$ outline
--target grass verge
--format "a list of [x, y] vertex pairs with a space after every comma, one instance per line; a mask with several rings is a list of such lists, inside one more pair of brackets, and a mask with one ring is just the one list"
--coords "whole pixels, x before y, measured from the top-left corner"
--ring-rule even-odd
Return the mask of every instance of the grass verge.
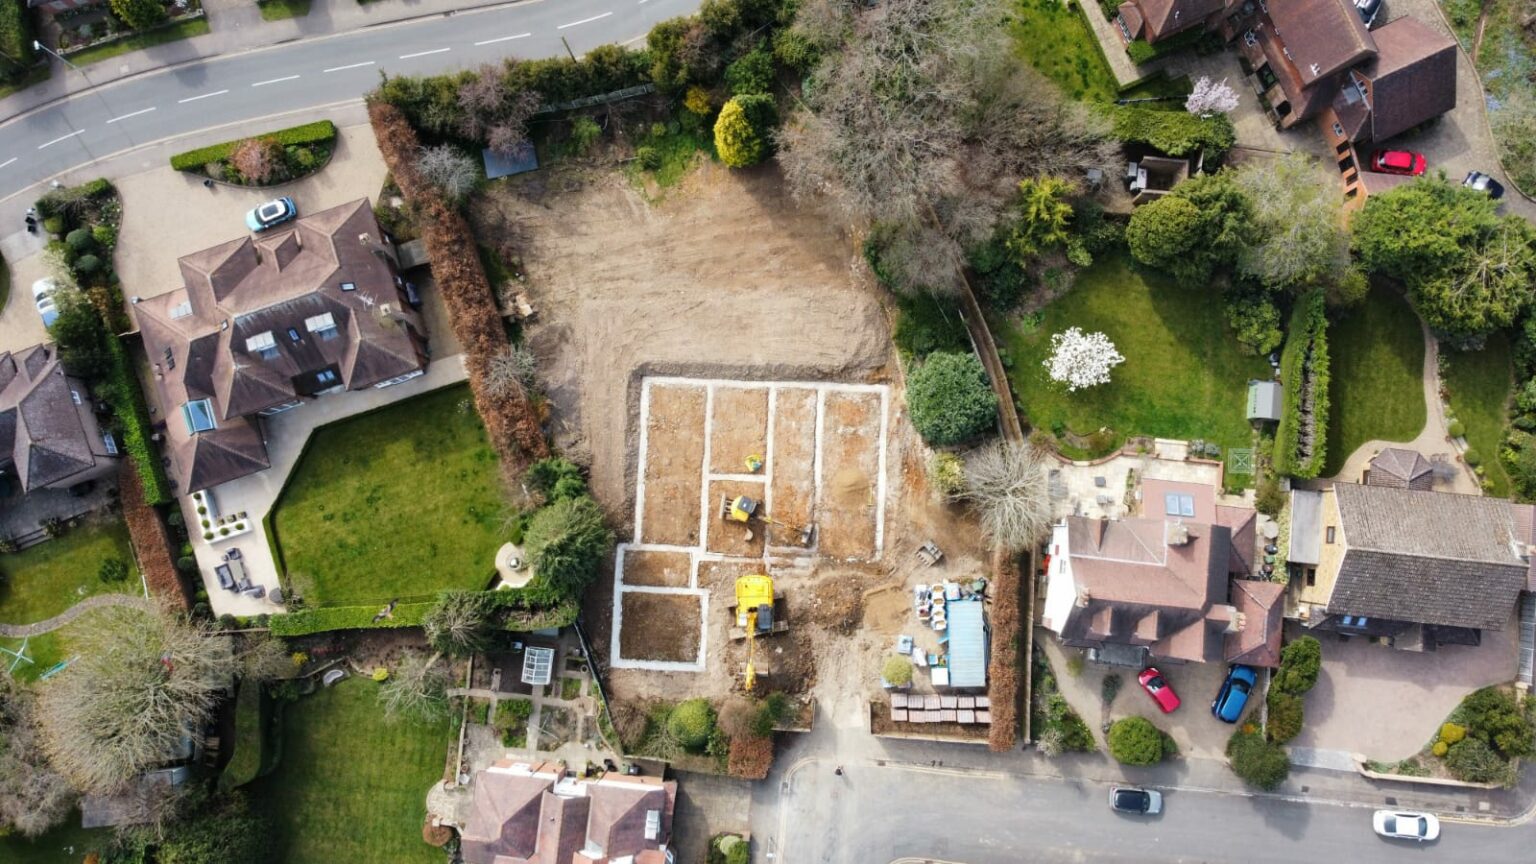
[[1410, 441], [1424, 429], [1426, 414], [1422, 384], [1424, 345], [1420, 321], [1404, 299], [1390, 289], [1375, 287], [1363, 303], [1331, 325], [1329, 337], [1331, 360], [1331, 406], [1327, 437], [1327, 461], [1322, 475], [1335, 476], [1350, 455], [1368, 440]]
[[311, 0], [268, 0], [260, 4], [261, 15], [263, 20], [270, 21], [284, 20], [290, 18], [307, 16], [310, 12]]
[[130, 37], [114, 42], [86, 49], [69, 56], [69, 61], [78, 66], [88, 65], [125, 54], [188, 38], [206, 34], [211, 30], [206, 17], [200, 17]]
[[1501, 332], [1489, 337], [1483, 350], [1468, 352], [1445, 351], [1442, 373], [1444, 385], [1448, 391], [1452, 414], [1464, 424], [1466, 441], [1481, 455], [1490, 494], [1500, 497], [1510, 496], [1510, 481], [1498, 457], [1507, 422], [1507, 406], [1513, 382], [1508, 342]]

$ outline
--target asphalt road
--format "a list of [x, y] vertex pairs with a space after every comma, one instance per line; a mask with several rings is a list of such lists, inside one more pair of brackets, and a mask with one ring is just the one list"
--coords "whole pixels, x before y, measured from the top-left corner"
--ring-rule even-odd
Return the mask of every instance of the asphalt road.
[[755, 859], [780, 864], [881, 864], [898, 861], [991, 864], [1086, 862], [1154, 864], [1161, 862], [1231, 862], [1235, 864], [1297, 864], [1301, 862], [1502, 862], [1529, 861], [1536, 828], [1442, 823], [1442, 838], [1430, 844], [1382, 840], [1372, 833], [1369, 807], [1311, 805], [1275, 799], [1172, 790], [1165, 792], [1165, 814], [1151, 818], [1116, 815], [1107, 806], [1108, 787], [1097, 783], [1025, 777], [1002, 773], [862, 764], [846, 766], [844, 776], [835, 776], [831, 762], [810, 761], [791, 769], [777, 787], [764, 783], [755, 795], [754, 809], [775, 813], [771, 830], [754, 817]]
[[[395, 24], [287, 44], [165, 69], [83, 92], [0, 125], [0, 200], [57, 173], [134, 147], [202, 129], [356, 99], [378, 84], [381, 72], [397, 75], [431, 74], [471, 67], [508, 56], [535, 58], [564, 54], [563, 36], [578, 55], [602, 44], [641, 38], [655, 22], [693, 11], [698, 0], [534, 0], [514, 6]], [[82, 75], [79, 71], [57, 69], [55, 74]]]

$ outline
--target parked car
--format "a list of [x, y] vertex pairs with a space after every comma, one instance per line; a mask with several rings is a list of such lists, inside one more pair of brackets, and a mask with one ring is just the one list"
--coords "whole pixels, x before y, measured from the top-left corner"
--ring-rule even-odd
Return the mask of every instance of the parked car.
[[1163, 713], [1170, 713], [1179, 707], [1181, 703], [1179, 698], [1169, 684], [1155, 667], [1148, 667], [1139, 674], [1138, 681], [1142, 688], [1151, 696], [1161, 709]]
[[1438, 838], [1440, 827], [1437, 818], [1434, 814], [1411, 811], [1376, 810], [1373, 816], [1373, 826], [1376, 833], [1383, 837], [1394, 839], [1408, 839], [1418, 841], [1431, 841]]
[[32, 291], [35, 304], [45, 327], [51, 327], [60, 315], [55, 301], [52, 295], [58, 285], [52, 278], [43, 278], [33, 282]]
[[1473, 171], [1468, 173], [1463, 182], [1463, 186], [1486, 193], [1492, 200], [1499, 200], [1504, 194], [1504, 189], [1502, 185], [1489, 175], [1477, 171]]
[[1375, 21], [1379, 16], [1384, 7], [1384, 0], [1354, 0], [1354, 5], [1368, 29], [1373, 26]]
[[1371, 157], [1371, 169], [1376, 172], [1411, 176], [1420, 176], [1426, 171], [1427, 163], [1423, 154], [1410, 151], [1394, 150], [1377, 150]]
[[1131, 787], [1113, 787], [1110, 791], [1109, 802], [1113, 811], [1143, 815], [1156, 815], [1161, 813], [1163, 800], [1160, 791]]
[[1252, 667], [1241, 664], [1234, 664], [1230, 668], [1217, 696], [1213, 701], [1211, 707], [1212, 714], [1225, 723], [1236, 723], [1243, 713], [1250, 694], [1257, 680], [1256, 672]]
[[406, 281], [403, 287], [407, 304], [413, 309], [420, 310], [423, 302], [417, 286], [412, 282]]
[[297, 216], [296, 206], [291, 197], [284, 196], [264, 203], [248, 212], [246, 219], [247, 227], [253, 232], [260, 232], [293, 219]]

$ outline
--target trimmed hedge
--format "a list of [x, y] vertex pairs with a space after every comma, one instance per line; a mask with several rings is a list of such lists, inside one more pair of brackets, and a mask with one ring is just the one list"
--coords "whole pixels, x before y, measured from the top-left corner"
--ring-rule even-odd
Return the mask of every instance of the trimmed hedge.
[[[337, 129], [331, 120], [322, 120], [253, 137], [276, 140], [278, 144], [286, 146], [328, 143], [336, 139]], [[174, 170], [201, 172], [206, 164], [230, 158], [237, 146], [246, 139], [242, 138], [173, 155], [170, 159], [170, 165]]]
[[[383, 605], [323, 607], [272, 616], [269, 625], [272, 635], [291, 637], [336, 630], [369, 629], [394, 629], [421, 626], [426, 615], [436, 604], [435, 600], [397, 604], [391, 617], [374, 620]], [[539, 603], [534, 597], [548, 599], [541, 591], [532, 596], [525, 594], [526, 588], [487, 592], [497, 598], [497, 607], [514, 610], [502, 624], [502, 630], [523, 631], [566, 626], [574, 622], [579, 612], [579, 601], [570, 598], [535, 610], [528, 607]]]
[[123, 516], [128, 529], [136, 560], [151, 596], [161, 603], [173, 598], [176, 604], [182, 608], [190, 608], [191, 602], [185, 583], [175, 565], [174, 552], [159, 514], [146, 500], [141, 475], [134, 460], [123, 460], [120, 466], [118, 487]]
[[1018, 708], [1021, 701], [1027, 701], [1029, 694], [1020, 694], [1021, 664], [1020, 567], [1016, 557], [1000, 549], [994, 549], [992, 568], [991, 650], [989, 654], [988, 695], [992, 713], [992, 722], [988, 731], [989, 749], [994, 752], [1005, 752], [1012, 749], [1020, 732]]
[[[1291, 320], [1281, 362], [1281, 379], [1283, 390], [1283, 408], [1276, 434], [1274, 454], [1275, 469], [1278, 473], [1304, 479], [1317, 477], [1325, 463], [1327, 428], [1329, 409], [1329, 361], [1326, 313], [1322, 291], [1313, 291], [1298, 301]], [[1304, 432], [1312, 432], [1312, 450], [1304, 456], [1300, 451]], [[1302, 406], [1304, 395], [1311, 401], [1309, 416], [1303, 419]]]
[[247, 784], [256, 778], [263, 763], [263, 748], [264, 742], [262, 685], [256, 681], [247, 679], [240, 682], [235, 704], [235, 735], [233, 745], [233, 753], [218, 781], [219, 791], [228, 791]]
[[1169, 111], [1127, 106], [1116, 106], [1110, 109], [1114, 136], [1121, 141], [1146, 144], [1174, 157], [1187, 156], [1203, 148], [1208, 158], [1218, 160], [1235, 145], [1235, 130], [1225, 113], [1204, 118], [1181, 111]]
[[121, 426], [123, 449], [137, 466], [145, 500], [151, 505], [165, 504], [173, 499], [163, 466], [151, 443], [151, 423], [143, 394], [133, 370], [132, 363], [119, 338], [110, 335], [105, 339], [111, 363], [103, 394], [111, 403]]
[[[0, 6], [0, 51], [17, 63], [23, 66], [31, 64], [35, 60], [34, 38], [26, 3], [21, 0], [5, 0]], [[24, 76], [24, 72], [13, 72], [9, 69], [4, 69], [7, 77], [18, 78]]]

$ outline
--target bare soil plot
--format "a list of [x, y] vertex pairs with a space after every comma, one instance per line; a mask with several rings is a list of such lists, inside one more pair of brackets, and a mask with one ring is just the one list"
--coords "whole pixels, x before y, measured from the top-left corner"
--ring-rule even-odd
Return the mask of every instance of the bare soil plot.
[[640, 542], [684, 546], [697, 545], [699, 527], [706, 391], [703, 387], [658, 386], [651, 389], [649, 414], [646, 426], [647, 439], [644, 472], [644, 490]]
[[731, 480], [717, 480], [710, 483], [707, 501], [711, 509], [707, 516], [708, 522], [706, 547], [709, 552], [735, 557], [750, 557], [761, 558], [764, 551], [765, 537], [764, 524], [754, 519], [749, 525], [720, 518], [719, 509], [722, 498], [733, 498], [745, 495], [762, 501], [764, 483], [758, 482]]
[[821, 485], [822, 497], [817, 515], [820, 551], [823, 555], [839, 559], [871, 559], [877, 552], [877, 519], [880, 508], [881, 479], [880, 449], [883, 413], [881, 395], [873, 393], [827, 392], [822, 417]]
[[[749, 474], [745, 460], [750, 456], [766, 458], [769, 393], [766, 388], [717, 387], [714, 392], [711, 415], [710, 470], [711, 474]], [[769, 470], [765, 464], [763, 471]]]
[[666, 587], [686, 588], [691, 585], [691, 555], [686, 552], [677, 552], [631, 549], [625, 549], [623, 560], [623, 584], [633, 586]]
[[701, 597], [689, 594], [666, 594], [647, 592], [623, 592], [622, 599], [623, 624], [620, 636], [620, 657], [632, 660], [690, 663], [698, 661], [701, 620]]
[[[775, 517], [791, 525], [805, 525], [811, 521], [815, 487], [815, 455], [817, 391], [808, 389], [779, 388], [775, 393], [773, 465], [772, 469], [771, 502]], [[782, 529], [769, 529], [770, 538], [775, 545], [796, 542], [794, 537], [783, 538], [779, 536], [785, 533]]]

